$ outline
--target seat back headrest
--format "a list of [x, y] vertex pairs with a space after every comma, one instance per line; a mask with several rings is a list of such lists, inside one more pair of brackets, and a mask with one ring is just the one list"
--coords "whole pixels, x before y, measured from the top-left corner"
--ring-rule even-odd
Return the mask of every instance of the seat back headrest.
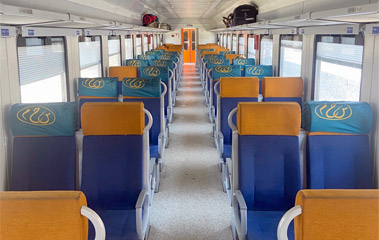
[[213, 80], [217, 80], [221, 78], [222, 77], [241, 77], [241, 66], [237, 65], [233, 66], [217, 66], [213, 67], [212, 72], [212, 78]]
[[155, 55], [150, 54], [148, 55], [138, 55], [137, 58], [139, 60], [149, 60], [147, 61], [151, 60], [156, 59]]
[[112, 78], [79, 78], [78, 81], [78, 90], [79, 96], [103, 97], [117, 97], [118, 95], [118, 80], [117, 76]]
[[84, 240], [88, 238], [88, 219], [80, 214], [82, 206], [87, 206], [86, 198], [82, 192], [76, 191], [28, 191], [16, 192], [6, 191], [0, 193], [0, 239], [63, 239]]
[[146, 78], [154, 78], [159, 77], [161, 81], [166, 82], [168, 82], [169, 76], [169, 67], [163, 67], [151, 66], [149, 67], [145, 67], [141, 68], [141, 72], [140, 73], [141, 77]]
[[314, 239], [316, 235], [318, 239], [369, 239], [376, 240], [379, 236], [379, 189], [361, 190], [334, 190], [329, 189], [325, 190], [302, 190], [297, 193], [295, 205], [300, 205], [303, 213], [294, 219], [295, 239]]
[[275, 135], [298, 136], [300, 131], [301, 119], [301, 111], [300, 107], [297, 103], [285, 102], [247, 102], [241, 103], [238, 104], [237, 119], [237, 127], [240, 135]]
[[204, 51], [201, 53], [201, 57], [203, 57], [208, 54], [219, 54], [217, 52], [211, 51]]
[[126, 66], [144, 67], [147, 67], [148, 65], [148, 60], [138, 59], [128, 59], [130, 60], [126, 60]]
[[233, 60], [233, 65], [244, 65], [242, 66], [249, 65], [255, 65], [255, 59], [251, 58], [236, 58], [234, 59]]
[[134, 78], [138, 77], [138, 67], [136, 66], [122, 66], [118, 67], [110, 67], [109, 70], [109, 76], [112, 77], [117, 77], [118, 79], [118, 81], [122, 81], [125, 78]]
[[169, 60], [175, 62], [179, 61], [178, 60], [177, 56], [168, 54], [162, 54], [164, 55], [160, 55], [158, 59], [161, 60]]
[[292, 98], [296, 97], [301, 98], [303, 94], [303, 79], [300, 77], [264, 77], [263, 79], [262, 90], [263, 97], [273, 97]]
[[21, 104], [14, 104], [11, 108], [11, 122], [12, 132], [14, 136], [74, 136], [75, 132], [78, 128], [78, 112], [77, 104], [73, 102], [68, 102], [62, 103]]
[[125, 102], [99, 103], [87, 102], [82, 105], [81, 114], [82, 127], [84, 136], [91, 135], [142, 135], [145, 126], [144, 105], [142, 102]]
[[354, 134], [367, 135], [370, 133], [372, 126], [372, 111], [370, 105], [365, 102], [338, 102], [316, 101], [309, 101], [304, 104], [303, 119], [303, 126], [305, 130], [311, 133], [321, 132], [322, 133], [335, 133]]
[[154, 97], [159, 98], [161, 94], [161, 83], [159, 78], [125, 78], [122, 82], [122, 95], [125, 97]]
[[260, 78], [258, 79], [262, 79], [264, 77], [269, 77], [273, 76], [273, 70], [271, 64], [270, 66], [260, 65], [255, 65], [251, 66], [245, 66], [244, 70], [245, 74], [245, 76], [254, 76]]
[[231, 54], [235, 54], [235, 51], [220, 51], [221, 56], [222, 55]]
[[163, 67], [169, 67], [170, 69], [174, 69], [174, 61], [172, 60], [154, 59], [156, 60], [152, 60], [152, 66]]
[[223, 98], [258, 98], [259, 92], [259, 79], [256, 77], [224, 77], [220, 78], [220, 97]]

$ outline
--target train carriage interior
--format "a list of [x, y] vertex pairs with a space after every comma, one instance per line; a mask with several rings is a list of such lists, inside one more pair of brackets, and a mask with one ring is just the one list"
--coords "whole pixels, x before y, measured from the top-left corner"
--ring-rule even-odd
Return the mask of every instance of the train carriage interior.
[[91, 0], [0, 0], [0, 240], [50, 239], [105, 240], [310, 240], [345, 239], [379, 240], [379, 0]]

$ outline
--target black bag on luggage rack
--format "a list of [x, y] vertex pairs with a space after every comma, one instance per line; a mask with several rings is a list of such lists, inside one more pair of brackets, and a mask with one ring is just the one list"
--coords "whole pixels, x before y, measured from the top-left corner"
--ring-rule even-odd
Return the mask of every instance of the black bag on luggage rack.
[[242, 5], [235, 8], [235, 9], [233, 13], [234, 17], [233, 18], [233, 26], [237, 26], [239, 25], [251, 23], [255, 23], [258, 12], [258, 8], [252, 5]]

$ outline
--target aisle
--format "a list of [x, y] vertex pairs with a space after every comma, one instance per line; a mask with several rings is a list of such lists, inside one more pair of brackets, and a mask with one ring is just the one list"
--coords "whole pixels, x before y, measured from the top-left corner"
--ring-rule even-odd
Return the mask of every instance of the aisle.
[[222, 191], [221, 182], [221, 175], [217, 165], [217, 152], [211, 135], [212, 127], [209, 122], [207, 110], [199, 76], [194, 65], [185, 65], [174, 111], [174, 117], [170, 129], [170, 137], [169, 148], [165, 151], [164, 168], [161, 176], [160, 192], [155, 194], [151, 214], [151, 226], [149, 240], [215, 240], [232, 239], [230, 227], [230, 219], [231, 211], [226, 194]]

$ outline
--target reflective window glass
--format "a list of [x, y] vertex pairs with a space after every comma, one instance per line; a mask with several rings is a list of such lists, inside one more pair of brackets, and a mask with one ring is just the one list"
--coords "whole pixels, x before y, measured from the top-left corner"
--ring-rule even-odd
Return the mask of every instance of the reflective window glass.
[[335, 36], [317, 36], [315, 70], [315, 80], [314, 99], [322, 101], [360, 101], [360, 93], [362, 74], [363, 50], [363, 35], [345, 36], [337, 35]]
[[90, 37], [79, 37], [79, 44], [80, 66], [80, 76], [85, 78], [96, 77], [101, 77], [102, 75], [101, 49], [101, 45], [100, 36], [94, 36]]
[[65, 43], [63, 37], [25, 38], [20, 37], [17, 44], [20, 87], [21, 93], [21, 102], [23, 103], [62, 102], [67, 100], [66, 87], [66, 76]]
[[260, 65], [272, 65], [272, 61], [273, 45], [273, 36], [271, 35], [265, 35], [267, 36], [262, 36], [261, 40], [260, 55]]
[[121, 66], [121, 61], [120, 44], [120, 40], [119, 36], [109, 36], [108, 39], [108, 48], [109, 62], [109, 66]]
[[248, 35], [248, 58], [254, 58], [255, 60], [256, 56], [256, 51], [254, 47], [255, 43], [255, 40], [254, 35]]
[[285, 77], [300, 77], [301, 75], [302, 48], [302, 35], [281, 35], [280, 56], [280, 76]]

